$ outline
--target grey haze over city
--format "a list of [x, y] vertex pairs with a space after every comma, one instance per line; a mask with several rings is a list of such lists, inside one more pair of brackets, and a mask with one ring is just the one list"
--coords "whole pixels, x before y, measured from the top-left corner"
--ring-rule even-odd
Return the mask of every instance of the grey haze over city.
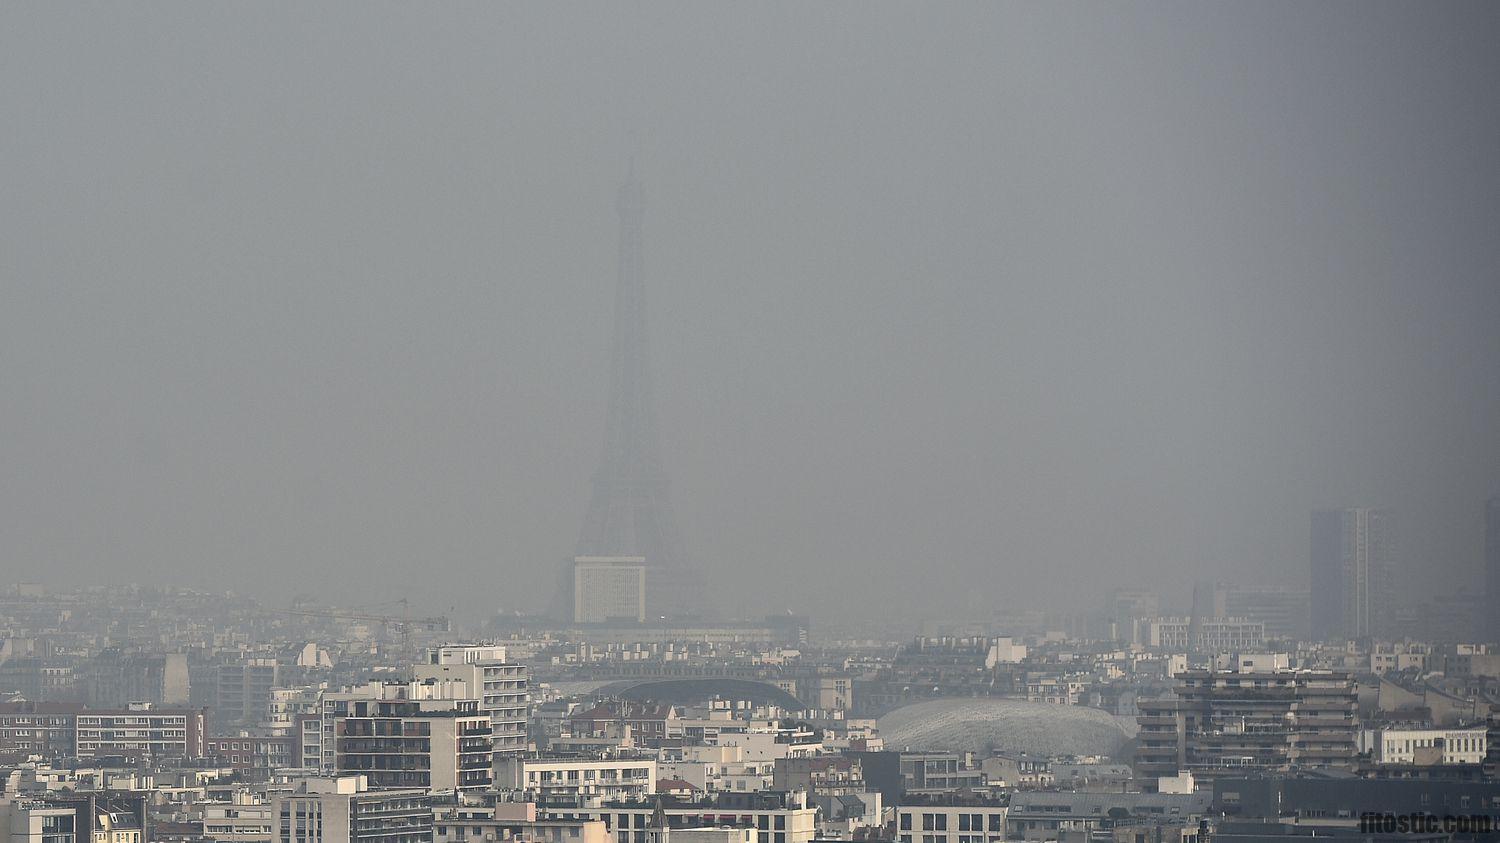
[[633, 167], [644, 194], [644, 284], [657, 428], [681, 542], [726, 615], [919, 616], [1100, 603], [1108, 588], [1137, 586], [1186, 605], [1195, 579], [1307, 588], [1310, 510], [1371, 505], [1396, 515], [1399, 589], [1421, 597], [1480, 589], [1485, 499], [1500, 493], [1500, 9], [1493, 3], [1156, 3], [102, 4], [9, 2], [0, 7], [0, 473], [0, 546], [7, 583], [158, 583], [246, 593], [280, 605], [301, 593], [348, 605], [410, 598], [413, 608], [471, 616], [545, 606], [577, 544], [604, 438], [620, 226], [616, 195]]

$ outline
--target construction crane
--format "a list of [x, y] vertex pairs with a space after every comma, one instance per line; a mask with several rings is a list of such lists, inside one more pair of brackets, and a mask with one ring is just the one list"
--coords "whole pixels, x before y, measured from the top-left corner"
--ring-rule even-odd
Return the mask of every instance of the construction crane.
[[431, 631], [442, 632], [450, 631], [449, 618], [442, 616], [420, 617], [414, 618], [410, 616], [409, 603], [405, 597], [395, 602], [400, 604], [403, 610], [401, 615], [388, 615], [332, 609], [304, 609], [288, 608], [285, 613], [293, 616], [322, 618], [342, 620], [371, 621], [379, 623], [383, 631], [393, 632], [399, 636], [403, 650], [409, 649], [410, 633], [415, 628]]

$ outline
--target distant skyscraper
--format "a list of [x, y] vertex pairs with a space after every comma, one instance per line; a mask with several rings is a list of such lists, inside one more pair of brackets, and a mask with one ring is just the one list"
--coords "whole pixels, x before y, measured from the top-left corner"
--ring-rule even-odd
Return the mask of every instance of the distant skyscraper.
[[1227, 601], [1228, 587], [1221, 583], [1205, 580], [1201, 580], [1194, 583], [1192, 610], [1192, 616], [1201, 619], [1228, 617]]
[[[669, 503], [668, 481], [661, 464], [648, 351], [642, 239], [643, 190], [633, 173], [619, 192], [617, 207], [621, 229], [620, 234], [610, 387], [603, 451], [577, 547], [577, 557], [642, 557], [646, 568], [646, 615], [652, 618], [703, 615], [705, 595], [701, 576], [684, 555]], [[573, 607], [573, 579], [571, 562], [560, 588], [558, 607]]]
[[1276, 640], [1304, 640], [1308, 638], [1309, 594], [1307, 590], [1294, 590], [1273, 586], [1261, 585], [1257, 586], [1228, 586], [1225, 596], [1225, 613], [1231, 617], [1241, 617], [1263, 623], [1266, 638]]
[[1492, 641], [1500, 641], [1500, 496], [1490, 498], [1486, 503], [1485, 512], [1485, 574], [1486, 590], [1485, 594], [1489, 617], [1488, 639]]
[[1395, 542], [1393, 516], [1388, 510], [1363, 508], [1314, 511], [1311, 526], [1311, 630], [1313, 638], [1320, 640], [1361, 638], [1381, 635], [1387, 630], [1394, 608]]

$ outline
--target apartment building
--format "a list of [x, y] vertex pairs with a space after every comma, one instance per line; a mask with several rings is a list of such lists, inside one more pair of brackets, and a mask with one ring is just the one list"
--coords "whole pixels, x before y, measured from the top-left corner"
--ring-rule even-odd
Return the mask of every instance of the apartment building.
[[142, 702], [168, 706], [186, 706], [189, 702], [189, 674], [186, 656], [182, 654], [148, 654], [128, 653], [112, 648], [100, 653], [82, 665], [79, 682], [87, 704], [97, 708], [114, 708]]
[[1007, 809], [1005, 801], [977, 796], [954, 794], [908, 797], [896, 810], [898, 843], [998, 843], [1005, 840]]
[[677, 778], [705, 791], [725, 791], [748, 792], [773, 789], [773, 776], [777, 759], [761, 758], [746, 760], [744, 747], [736, 744], [719, 745], [689, 745], [661, 750], [658, 765], [660, 778]]
[[448, 806], [438, 811], [435, 820], [434, 843], [583, 843], [613, 843], [613, 838], [602, 820], [585, 818], [548, 820], [537, 818], [536, 803], [502, 803], [489, 806]]
[[270, 802], [259, 795], [237, 790], [232, 792], [228, 802], [205, 801], [192, 806], [192, 812], [204, 838], [220, 843], [269, 843], [274, 833], [274, 810]]
[[984, 773], [967, 758], [957, 753], [929, 752], [902, 752], [900, 756], [899, 765], [902, 792], [908, 794], [925, 793], [940, 793], [962, 789], [981, 789], [985, 783]]
[[623, 727], [628, 727], [635, 742], [640, 746], [659, 747], [664, 740], [683, 737], [680, 713], [674, 706], [660, 703], [618, 700], [602, 702], [590, 708], [571, 713], [566, 720], [569, 733], [575, 736], [593, 735], [617, 731]]
[[467, 685], [466, 695], [479, 698], [481, 710], [491, 719], [493, 754], [496, 758], [524, 753], [528, 748], [527, 728], [530, 709], [529, 678], [527, 665], [506, 661], [506, 648], [495, 645], [446, 645], [428, 649], [426, 662], [415, 666], [413, 675], [416, 680], [461, 680]]
[[1143, 620], [1143, 632], [1137, 636], [1146, 646], [1158, 649], [1177, 651], [1195, 651], [1211, 653], [1256, 650], [1265, 647], [1265, 628], [1262, 622], [1241, 618], [1212, 617], [1208, 618], [1163, 617]]
[[1213, 794], [1207, 792], [1186, 794], [1023, 791], [1013, 795], [1006, 816], [1006, 839], [1038, 842], [1059, 840], [1065, 832], [1091, 833], [1096, 830], [1128, 821], [1175, 822], [1194, 824], [1210, 809]]
[[251, 658], [218, 665], [215, 674], [215, 694], [213, 712], [215, 723], [254, 726], [268, 721], [272, 691], [279, 686], [280, 666], [275, 658]]
[[1380, 675], [1390, 672], [1399, 672], [1409, 670], [1425, 670], [1430, 656], [1428, 645], [1410, 642], [1378, 642], [1371, 645], [1369, 657], [1371, 673]]
[[754, 830], [754, 843], [810, 843], [816, 837], [817, 809], [808, 805], [805, 794], [774, 792], [754, 793], [720, 793], [695, 801], [671, 800], [604, 803], [599, 810], [600, 816], [614, 835], [615, 843], [655, 843], [653, 836], [658, 828], [689, 830], [710, 827], [722, 827]]
[[74, 756], [75, 716], [85, 708], [78, 703], [37, 702], [21, 701], [17, 702], [0, 703], [0, 751], [39, 755], [50, 758]]
[[496, 787], [522, 791], [529, 797], [545, 803], [570, 804], [593, 804], [600, 800], [610, 801], [638, 799], [654, 791], [658, 775], [657, 761], [652, 756], [632, 757], [521, 757], [511, 756], [498, 760], [496, 768]]
[[365, 775], [371, 788], [421, 788], [438, 791], [487, 789], [492, 781], [492, 751], [489, 718], [480, 711], [477, 699], [402, 699], [352, 699], [333, 724], [334, 768], [341, 775]]
[[76, 757], [85, 759], [109, 756], [121, 756], [154, 760], [203, 758], [205, 754], [206, 712], [200, 709], [161, 709], [142, 704], [122, 710], [82, 710], [74, 716], [75, 731], [74, 744]]
[[243, 735], [211, 736], [205, 740], [205, 756], [213, 762], [224, 765], [259, 778], [264, 778], [273, 771], [297, 766], [298, 737], [292, 736], [264, 735], [258, 736]]
[[82, 691], [79, 685], [75, 660], [64, 657], [13, 657], [0, 662], [0, 690], [16, 692], [26, 700], [82, 702]]
[[776, 759], [773, 763], [772, 789], [780, 791], [802, 790], [813, 796], [838, 796], [858, 794], [867, 791], [860, 761], [856, 758], [845, 756], [826, 755], [807, 757], [785, 757]]
[[429, 793], [422, 788], [381, 790], [372, 789], [366, 777], [359, 775], [302, 779], [290, 791], [273, 793], [271, 805], [274, 828], [272, 843], [433, 843], [433, 809]]
[[317, 715], [319, 710], [319, 696], [322, 689], [317, 687], [289, 687], [271, 689], [267, 708], [267, 716], [261, 725], [268, 733], [276, 735], [290, 735], [300, 733], [303, 718]]
[[50, 794], [0, 803], [0, 825], [8, 834], [8, 843], [146, 843], [147, 816], [145, 795], [98, 792], [68, 795]]
[[1463, 729], [1383, 729], [1377, 731], [1374, 747], [1378, 762], [1388, 764], [1458, 764], [1477, 765], [1484, 761], [1488, 749], [1487, 730], [1484, 725]]
[[1354, 680], [1349, 673], [1332, 671], [1288, 671], [1246, 672], [1195, 670], [1178, 674], [1174, 698], [1138, 701], [1140, 729], [1135, 768], [1138, 776], [1151, 780], [1185, 771], [1205, 779], [1249, 769], [1284, 770], [1292, 767], [1353, 769], [1358, 749], [1359, 728]]
[[1059, 705], [1077, 705], [1094, 681], [1092, 674], [1082, 673], [1071, 673], [1056, 677], [1040, 677], [1032, 679], [1026, 683], [1027, 700], [1031, 702], [1042, 702]]

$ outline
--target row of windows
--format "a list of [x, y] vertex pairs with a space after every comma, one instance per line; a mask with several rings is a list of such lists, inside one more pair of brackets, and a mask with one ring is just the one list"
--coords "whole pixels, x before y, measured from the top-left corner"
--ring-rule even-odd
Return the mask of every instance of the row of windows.
[[169, 739], [185, 739], [186, 735], [182, 730], [161, 730], [157, 731], [145, 730], [108, 731], [88, 730], [80, 728], [77, 733], [79, 739], [105, 740], [128, 739], [154, 739], [158, 740]]
[[[984, 831], [986, 827], [986, 816], [988, 816], [988, 831], [1003, 832], [1004, 813], [992, 813], [987, 815], [982, 813], [962, 813], [957, 816], [957, 830], [961, 832], [976, 831]], [[948, 813], [922, 813], [921, 825], [923, 831], [948, 831]], [[899, 827], [901, 831], [911, 831], [913, 822], [913, 812], [902, 811], [899, 817]]]
[[[527, 780], [531, 782], [570, 781], [594, 781], [596, 777], [596, 770], [588, 769], [586, 770], [556, 770], [528, 771]], [[609, 781], [618, 778], [627, 778], [642, 779], [651, 777], [650, 768], [626, 768], [618, 771], [611, 769], [597, 770], [598, 779]]]
[[109, 741], [105, 742], [80, 740], [77, 747], [80, 752], [87, 750], [96, 750], [102, 748], [144, 749], [179, 751], [185, 751], [185, 746], [180, 742], [171, 743], [142, 741]]
[[[730, 825], [749, 826], [753, 824], [757, 829], [785, 831], [787, 815], [781, 813], [773, 814], [760, 813], [754, 816], [753, 821], [750, 815], [716, 817], [712, 815], [702, 817], [681, 815], [669, 815], [668, 824], [674, 827], [686, 821], [688, 825]], [[620, 813], [615, 815], [615, 829], [623, 830], [633, 827], [637, 829], [647, 828], [651, 818], [647, 813]], [[611, 823], [611, 815], [605, 814], [603, 818], [607, 826]]]
[[[460, 826], [453, 826], [451, 830], [455, 839], [463, 840], [467, 832], [472, 833], [473, 836], [480, 837], [486, 833], [486, 826], [478, 825], [470, 827], [458, 825]], [[567, 827], [566, 836], [570, 838], [577, 838], [581, 835], [578, 827]], [[537, 830], [551, 832], [548, 836], [559, 839], [562, 835], [562, 830], [557, 828]], [[437, 825], [436, 830], [438, 835], [445, 836], [450, 833], [450, 827], [443, 825]], [[497, 827], [489, 827], [490, 832], [493, 833]]]
[[[1484, 738], [1462, 737], [1448, 739], [1445, 743], [1445, 749], [1452, 752], [1481, 752], [1485, 750], [1485, 742]], [[1435, 745], [1435, 738], [1404, 739], [1404, 752], [1412, 752], [1415, 748], [1430, 747]], [[1400, 751], [1403, 744], [1402, 740], [1387, 740], [1386, 745], [1386, 753], [1394, 753]]]
[[268, 751], [273, 754], [286, 751], [286, 744], [278, 742], [274, 743], [261, 743], [250, 741], [211, 741], [207, 743], [210, 750], [225, 751], [248, 751], [253, 750], [264, 755]]
[[[642, 830], [628, 833], [616, 834], [616, 843], [647, 843], [650, 832]], [[758, 832], [756, 843], [786, 843], [786, 833]]]
[[[1032, 813], [1055, 813], [1074, 814], [1074, 806], [1070, 804], [1038, 805], [1012, 805], [1011, 810], [1012, 814], [1021, 812]], [[1144, 805], [1136, 807], [1133, 812], [1136, 815], [1161, 815], [1165, 814], [1178, 815], [1182, 810], [1179, 806]], [[1100, 815], [1104, 813], [1102, 806], [1096, 804], [1091, 807], [1092, 815]]]

